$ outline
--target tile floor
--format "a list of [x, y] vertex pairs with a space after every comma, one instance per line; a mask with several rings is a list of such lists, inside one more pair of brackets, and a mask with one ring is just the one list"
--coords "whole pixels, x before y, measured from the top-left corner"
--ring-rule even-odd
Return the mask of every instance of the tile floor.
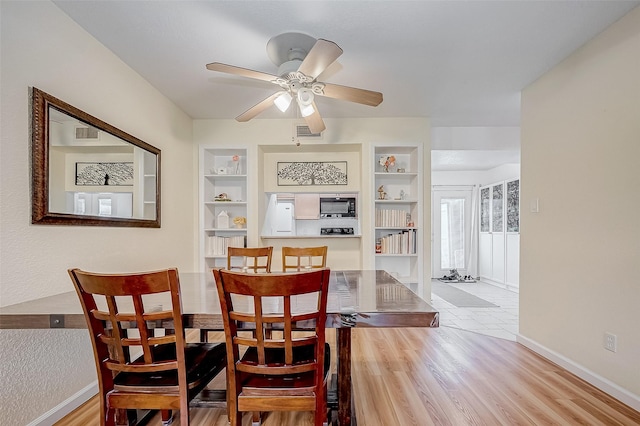
[[518, 332], [519, 314], [519, 297], [518, 293], [492, 285], [481, 282], [474, 283], [446, 283], [497, 305], [499, 307], [479, 308], [463, 308], [455, 306], [432, 293], [432, 304], [440, 313], [440, 325], [462, 329], [514, 341]]

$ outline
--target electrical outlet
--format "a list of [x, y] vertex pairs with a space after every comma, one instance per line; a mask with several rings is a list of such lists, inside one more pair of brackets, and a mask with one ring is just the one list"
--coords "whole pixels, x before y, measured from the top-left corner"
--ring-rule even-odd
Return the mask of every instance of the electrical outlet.
[[617, 351], [617, 336], [611, 333], [606, 332], [604, 336], [604, 348], [610, 351], [615, 352]]

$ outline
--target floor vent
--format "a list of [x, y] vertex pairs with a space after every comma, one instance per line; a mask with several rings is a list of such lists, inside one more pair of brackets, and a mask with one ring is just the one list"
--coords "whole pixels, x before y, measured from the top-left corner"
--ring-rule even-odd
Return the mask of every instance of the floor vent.
[[322, 138], [322, 133], [312, 133], [307, 125], [296, 125], [296, 137], [299, 138]]

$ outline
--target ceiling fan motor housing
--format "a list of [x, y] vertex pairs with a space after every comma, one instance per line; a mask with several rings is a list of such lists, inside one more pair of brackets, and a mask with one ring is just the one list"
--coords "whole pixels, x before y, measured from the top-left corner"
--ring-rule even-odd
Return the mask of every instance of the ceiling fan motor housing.
[[289, 81], [289, 82], [288, 86], [291, 91], [291, 92], [296, 93], [301, 89], [305, 87], [303, 83], [298, 80], [292, 80], [294, 81]]
[[292, 79], [297, 72], [303, 60], [298, 59], [294, 59], [283, 63], [278, 67], [277, 75], [285, 79]]

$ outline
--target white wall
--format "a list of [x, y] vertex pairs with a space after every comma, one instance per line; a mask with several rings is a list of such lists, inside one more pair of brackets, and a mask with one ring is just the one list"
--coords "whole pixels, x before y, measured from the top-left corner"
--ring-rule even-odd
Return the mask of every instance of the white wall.
[[[195, 254], [193, 210], [195, 189], [192, 163], [191, 120], [144, 80], [48, 1], [28, 2], [1, 1], [0, 5], [1, 25], [1, 69], [0, 178], [0, 302], [2, 306], [73, 290], [66, 269], [72, 267], [101, 271], [143, 270], [174, 266], [186, 271], [194, 271]], [[35, 86], [161, 149], [162, 153], [162, 228], [158, 229], [30, 225], [30, 127], [29, 86]], [[2, 424], [24, 425], [96, 380], [91, 348], [86, 330], [0, 330], [0, 401]]]
[[469, 170], [467, 171], [432, 171], [432, 185], [436, 186], [437, 185], [478, 185], [487, 178], [485, 176], [486, 171]]
[[518, 151], [520, 147], [520, 128], [515, 126], [503, 127], [485, 127], [472, 126], [468, 127], [432, 127], [432, 150], [485, 150], [508, 151]]
[[474, 185], [485, 186], [500, 181], [520, 177], [520, 164], [505, 164], [488, 170], [451, 171], [432, 171], [432, 185]]
[[[640, 208], [640, 174], [638, 167], [640, 156], [640, 6], [632, 11], [527, 88], [522, 92], [522, 186], [520, 308], [520, 339], [540, 352], [545, 351], [590, 375], [626, 402], [640, 409], [640, 264], [640, 227], [638, 219]], [[615, 354], [602, 348], [605, 331], [618, 336], [618, 349]], [[528, 207], [534, 199], [539, 199], [539, 213], [531, 213]]]
[[520, 164], [508, 163], [510, 164], [505, 164], [486, 171], [483, 175], [481, 180], [479, 184], [482, 186], [488, 185], [505, 180], [509, 180], [511, 179], [520, 177]]

